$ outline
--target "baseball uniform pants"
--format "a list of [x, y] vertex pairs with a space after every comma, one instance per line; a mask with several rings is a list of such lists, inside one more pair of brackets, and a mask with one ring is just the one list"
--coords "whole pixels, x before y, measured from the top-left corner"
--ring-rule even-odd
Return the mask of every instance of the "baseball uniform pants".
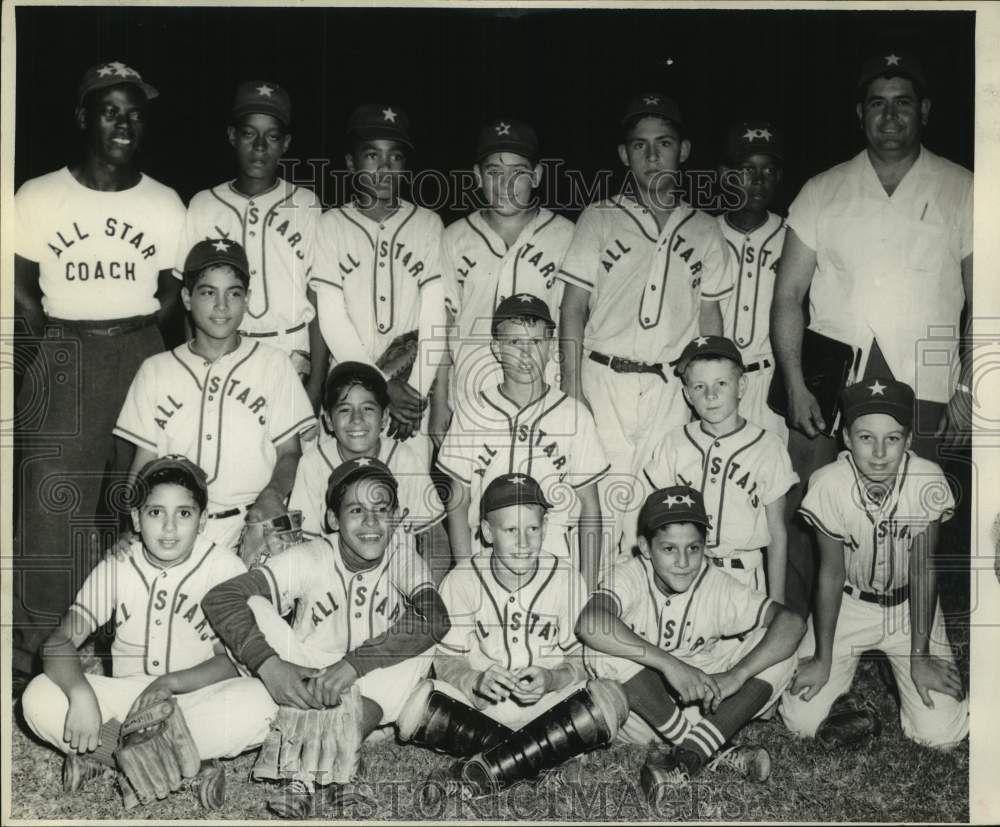
[[787, 445], [789, 430], [783, 417], [771, 410], [767, 403], [767, 398], [775, 369], [775, 360], [772, 355], [757, 360], [749, 359], [749, 363], [770, 361], [770, 367], [762, 367], [746, 374], [747, 380], [747, 390], [739, 404], [740, 415], [763, 428], [776, 434]]

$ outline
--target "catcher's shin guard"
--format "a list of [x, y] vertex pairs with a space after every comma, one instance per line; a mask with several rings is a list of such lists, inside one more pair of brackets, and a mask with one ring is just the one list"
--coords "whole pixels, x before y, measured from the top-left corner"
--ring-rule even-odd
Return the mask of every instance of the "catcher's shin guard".
[[401, 740], [459, 757], [468, 757], [499, 743], [512, 734], [512, 730], [476, 709], [435, 689], [431, 680], [422, 680], [406, 703], [397, 720], [398, 731]]
[[481, 795], [499, 791], [521, 780], [532, 778], [542, 771], [556, 766], [587, 751], [610, 743], [627, 717], [629, 709], [626, 697], [620, 686], [612, 681], [597, 679], [588, 682], [587, 687], [578, 691], [530, 722], [499, 744], [484, 751], [467, 762], [462, 776], [475, 793]]

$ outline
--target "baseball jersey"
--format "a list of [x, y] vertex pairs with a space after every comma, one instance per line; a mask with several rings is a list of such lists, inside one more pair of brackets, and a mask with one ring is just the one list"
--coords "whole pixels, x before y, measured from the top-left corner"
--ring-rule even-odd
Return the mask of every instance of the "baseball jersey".
[[250, 291], [241, 329], [251, 334], [282, 333], [311, 321], [316, 312], [306, 296], [307, 282], [312, 265], [316, 227], [322, 212], [320, 201], [312, 190], [278, 179], [270, 190], [250, 197], [239, 192], [231, 181], [197, 193], [189, 204], [185, 225], [185, 242], [188, 250], [199, 241], [209, 238], [227, 238], [242, 244], [250, 267]]
[[180, 453], [200, 466], [208, 476], [209, 512], [252, 504], [269, 481], [274, 469], [277, 446], [316, 423], [311, 404], [294, 369], [284, 352], [258, 341], [243, 338], [235, 350], [211, 363], [194, 352], [188, 343], [144, 360], [130, 387], [113, 434], [159, 455]]
[[211, 588], [247, 570], [237, 556], [198, 536], [189, 559], [165, 569], [151, 560], [141, 541], [136, 539], [123, 554], [108, 553], [94, 568], [83, 584], [69, 610], [83, 619], [86, 630], [92, 633], [113, 618], [116, 630], [111, 648], [114, 678], [135, 675], [160, 675], [193, 667], [213, 657], [217, 638], [201, 608], [201, 600]]
[[[400, 529], [407, 534], [421, 534], [444, 518], [444, 509], [437, 491], [431, 480], [424, 460], [413, 447], [406, 443], [384, 438], [380, 440], [378, 458], [388, 466], [398, 483]], [[334, 437], [324, 434], [304, 451], [297, 468], [295, 482], [289, 499], [289, 508], [302, 511], [303, 517], [302, 527], [305, 534], [314, 537], [328, 533], [325, 522], [327, 485], [331, 472], [345, 461], [340, 455], [338, 443]]]
[[745, 634], [761, 626], [772, 601], [763, 593], [750, 588], [704, 560], [700, 571], [686, 592], [665, 595], [656, 584], [655, 574], [649, 561], [641, 555], [616, 566], [608, 577], [598, 585], [595, 595], [605, 595], [613, 601], [621, 620], [643, 639], [681, 659], [709, 655], [720, 638]]
[[15, 195], [15, 228], [13, 239], [17, 255], [38, 263], [43, 310], [51, 317], [78, 320], [106, 320], [154, 314], [161, 308], [156, 296], [159, 271], [182, 268], [186, 251], [183, 247], [184, 206], [176, 192], [144, 174], [132, 188], [116, 192], [97, 191], [81, 185], [66, 168], [26, 181]]
[[584, 333], [585, 349], [651, 363], [671, 362], [698, 333], [700, 301], [720, 301], [732, 291], [734, 264], [714, 218], [683, 203], [673, 210], [661, 232], [653, 216], [633, 198], [621, 195], [586, 207], [577, 222], [573, 239], [563, 262], [559, 278], [591, 293], [588, 319]]
[[909, 554], [914, 539], [925, 531], [929, 523], [936, 520], [947, 521], [954, 514], [955, 502], [947, 481], [938, 465], [908, 451], [900, 464], [892, 489], [879, 504], [869, 496], [862, 476], [849, 452], [843, 450], [836, 461], [819, 469], [811, 476], [808, 490], [798, 511], [811, 526], [843, 544], [847, 583], [861, 590], [884, 594], [909, 584]]
[[496, 563], [492, 555], [473, 558], [468, 566], [454, 569], [442, 580], [441, 595], [451, 622], [450, 630], [440, 645], [443, 653], [464, 655], [472, 668], [483, 671], [495, 663], [511, 671], [530, 666], [540, 666], [551, 669], [560, 665], [568, 653], [579, 645], [574, 629], [587, 590], [582, 577], [568, 562], [542, 551], [535, 574], [528, 581], [512, 592], [498, 582], [494, 574]]
[[431, 574], [425, 562], [406, 542], [401, 533], [395, 532], [381, 560], [364, 570], [355, 571], [344, 562], [338, 538], [318, 538], [290, 548], [281, 554], [270, 558], [260, 569], [269, 583], [272, 603], [283, 616], [294, 607], [292, 627], [298, 640], [329, 654], [337, 659], [386, 631], [405, 608], [405, 600], [425, 587], [434, 588]]
[[474, 530], [480, 524], [480, 498], [492, 479], [507, 473], [523, 473], [537, 480], [552, 506], [548, 514], [550, 533], [571, 528], [579, 516], [579, 502], [576, 491], [602, 479], [610, 469], [592, 416], [583, 404], [556, 388], [550, 387], [537, 399], [520, 408], [498, 388], [479, 392], [471, 404], [457, 409], [439, 452], [437, 464], [442, 471], [470, 488], [469, 523]]
[[756, 229], [746, 232], [731, 225], [725, 214], [718, 216], [719, 225], [734, 259], [734, 286], [723, 307], [723, 335], [735, 342], [746, 363], [773, 356], [770, 340], [770, 311], [778, 266], [786, 232], [784, 219], [769, 212], [766, 221]]
[[703, 431], [701, 422], [693, 422], [670, 433], [655, 449], [643, 469], [644, 476], [653, 490], [673, 485], [686, 485], [701, 491], [711, 524], [706, 539], [706, 554], [718, 557], [730, 557], [743, 550], [759, 550], [770, 543], [765, 508], [784, 495], [799, 480], [783, 442], [774, 434], [746, 420], [742, 427], [724, 436], [714, 436]]
[[353, 203], [326, 211], [319, 221], [315, 263], [310, 283], [316, 294], [321, 327], [336, 363], [351, 360], [373, 364], [395, 338], [414, 329], [419, 331], [418, 356], [409, 382], [425, 397], [429, 391], [442, 356], [446, 317], [440, 260], [440, 245], [443, 226], [439, 217], [431, 211], [403, 201], [397, 210], [379, 223], [365, 216]]

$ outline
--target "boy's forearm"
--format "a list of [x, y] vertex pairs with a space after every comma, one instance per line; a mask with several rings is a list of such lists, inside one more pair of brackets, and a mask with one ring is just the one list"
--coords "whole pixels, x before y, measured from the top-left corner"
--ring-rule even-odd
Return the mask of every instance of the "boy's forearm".
[[227, 679], [240, 676], [238, 671], [227, 655], [223, 654], [216, 654], [209, 660], [190, 668], [168, 673], [163, 676], [162, 684], [174, 694], [182, 694], [194, 691], [220, 682]]
[[551, 670], [553, 674], [553, 684], [548, 691], [558, 691], [587, 680], [588, 676], [583, 659], [583, 648], [578, 646], [566, 655], [562, 663]]
[[472, 667], [464, 656], [455, 654], [446, 654], [439, 651], [435, 653], [433, 665], [438, 678], [459, 690], [468, 698], [472, 700], [476, 682], [482, 672]]
[[449, 500], [447, 504], [447, 525], [453, 560], [456, 563], [470, 559], [472, 555], [471, 529], [468, 520], [468, 514], [470, 499], [468, 487], [453, 478], [449, 478]]
[[265, 488], [272, 491], [284, 500], [288, 497], [294, 484], [296, 471], [301, 454], [300, 448], [283, 453], [278, 457], [270, 479]]
[[258, 570], [253, 570], [221, 583], [210, 590], [202, 600], [202, 609], [216, 633], [239, 660], [255, 673], [265, 661], [277, 654], [267, 642], [259, 628], [252, 610], [248, 604], [249, 597], [261, 596], [271, 601], [270, 589], [264, 574]]
[[934, 553], [936, 549], [938, 534], [938, 523], [935, 522], [923, 533], [915, 538], [909, 564], [911, 647], [911, 654], [926, 654], [929, 650], [930, 635], [937, 603], [937, 576]]
[[85, 677], [78, 651], [72, 640], [65, 636], [60, 629], [56, 629], [44, 643], [41, 650], [43, 670], [44, 674], [58, 686], [68, 698], [74, 692], [90, 686]]
[[601, 564], [603, 533], [602, 514], [595, 488], [591, 499], [583, 500], [578, 525], [580, 564], [580, 570], [589, 591], [596, 589]]
[[817, 586], [816, 603], [814, 611], [814, 631], [816, 643], [815, 656], [829, 663], [832, 657], [832, 650], [840, 608], [843, 597], [843, 589], [845, 581], [843, 566], [835, 566], [821, 555]]
[[798, 615], [782, 607], [768, 626], [764, 635], [755, 647], [742, 658], [732, 670], [743, 682], [759, 674], [771, 666], [791, 657], [797, 649], [805, 631], [805, 623]]
[[624, 658], [659, 671], [666, 660], [673, 657], [638, 635], [615, 615], [604, 609], [588, 606], [582, 611], [576, 627], [577, 637], [593, 649], [608, 655]]
[[781, 497], [777, 501], [766, 506], [765, 512], [770, 538], [767, 548], [766, 556], [768, 596], [773, 600], [784, 605], [787, 567], [787, 535], [784, 522], [785, 498]]

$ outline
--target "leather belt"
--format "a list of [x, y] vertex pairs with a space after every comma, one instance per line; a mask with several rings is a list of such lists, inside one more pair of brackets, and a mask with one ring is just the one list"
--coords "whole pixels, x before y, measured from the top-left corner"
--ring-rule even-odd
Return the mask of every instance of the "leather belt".
[[62, 326], [86, 335], [111, 337], [128, 334], [156, 324], [156, 314], [117, 319], [101, 320], [84, 320], [64, 319], [50, 316], [47, 320], [50, 324]]
[[745, 365], [745, 372], [748, 373], [769, 368], [773, 366], [774, 363], [769, 359], [765, 358]]
[[709, 557], [708, 559], [717, 567], [737, 569], [742, 570], [746, 568], [743, 562], [737, 558], [727, 558]]
[[249, 510], [248, 506], [242, 506], [240, 507], [236, 507], [208, 514], [208, 519], [223, 519], [234, 516]]
[[613, 356], [609, 356], [592, 350], [589, 354], [590, 360], [608, 367], [616, 373], [645, 373], [658, 375], [665, 382], [669, 381], [663, 370], [663, 363], [649, 363]]
[[261, 338], [276, 337], [282, 335], [286, 335], [294, 333], [306, 328], [308, 323], [304, 322], [284, 331], [266, 332], [255, 332], [239, 331], [241, 335], [256, 338]]
[[902, 586], [888, 593], [883, 593], [867, 592], [850, 585], [845, 585], [843, 589], [844, 593], [856, 599], [886, 607], [893, 607], [902, 603], [908, 599], [910, 595], [910, 590], [909, 585]]

